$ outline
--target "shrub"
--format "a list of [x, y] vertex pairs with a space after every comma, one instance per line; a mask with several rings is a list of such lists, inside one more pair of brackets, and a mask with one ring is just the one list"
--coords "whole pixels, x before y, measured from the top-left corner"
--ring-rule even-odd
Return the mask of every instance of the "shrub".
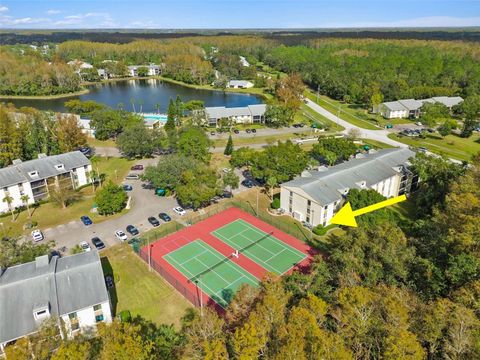
[[274, 198], [270, 205], [272, 209], [276, 209], [275, 210], [280, 208], [280, 199], [278, 198]]
[[321, 225], [316, 225], [312, 230], [312, 232], [316, 235], [322, 236], [325, 235], [328, 229], [325, 227]]
[[98, 213], [101, 215], [110, 215], [122, 211], [125, 207], [128, 197], [122, 187], [116, 185], [110, 181], [97, 192], [95, 197], [95, 201], [97, 205]]

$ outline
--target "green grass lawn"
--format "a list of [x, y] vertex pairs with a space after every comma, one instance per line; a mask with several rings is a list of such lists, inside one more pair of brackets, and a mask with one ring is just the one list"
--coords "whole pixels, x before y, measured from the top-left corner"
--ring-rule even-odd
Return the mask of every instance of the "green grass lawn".
[[[128, 210], [124, 210], [120, 213], [110, 216], [104, 216], [90, 212], [94, 203], [94, 195], [92, 186], [87, 186], [79, 191], [81, 195], [80, 199], [64, 209], [56, 204], [47, 202], [31, 209], [33, 217], [29, 218], [27, 210], [15, 214], [15, 221], [12, 221], [12, 214], [6, 214], [0, 218], [0, 223], [4, 224], [0, 228], [1, 231], [10, 236], [17, 236], [23, 234], [28, 234], [32, 230], [24, 229], [24, 225], [34, 221], [38, 223], [38, 228], [43, 229], [49, 228], [75, 220], [79, 220], [80, 216], [87, 215], [91, 217], [92, 221], [96, 223], [111, 219], [122, 215]], [[93, 165], [101, 173], [105, 174], [107, 182], [110, 178], [115, 183], [120, 184], [128, 173], [133, 162], [122, 158], [109, 158], [99, 157], [98, 162]]]
[[412, 138], [403, 136], [399, 136], [395, 134], [390, 134], [388, 138], [416, 147], [425, 147], [431, 152], [450, 157], [455, 159], [469, 161], [474, 154], [480, 152], [480, 136], [477, 134], [473, 135], [469, 138], [462, 138], [456, 135], [449, 135], [444, 138], [440, 136], [432, 135], [429, 134], [425, 139], [419, 138]]
[[116, 143], [115, 141], [111, 139], [105, 140], [99, 140], [95, 138], [91, 137], [88, 137], [87, 140], [88, 145], [92, 147], [116, 147]]
[[394, 146], [378, 141], [371, 139], [362, 139], [362, 142], [366, 145], [370, 145], [368, 146], [372, 147], [376, 149], [379, 149], [394, 148]]
[[306, 124], [310, 126], [313, 123], [320, 124], [324, 128], [326, 128], [331, 131], [341, 131], [345, 129], [334, 122], [319, 114], [303, 103], [301, 107], [295, 116], [295, 122], [302, 123]]
[[101, 253], [103, 270], [105, 274], [113, 274], [115, 285], [114, 290], [110, 292], [111, 297], [115, 314], [119, 314], [122, 310], [129, 310], [133, 318], [134, 316], [139, 315], [158, 324], [174, 324], [179, 330], [181, 317], [185, 314], [186, 309], [193, 306], [184, 298], [159, 275], [155, 271], [149, 272], [147, 264], [136, 255], [127, 244], [121, 244], [107, 249]]
[[388, 124], [395, 124], [410, 123], [409, 119], [385, 119], [381, 116], [377, 114], [372, 114], [360, 105], [348, 104], [330, 98], [324, 95], [320, 95], [317, 100], [317, 95], [308, 90], [304, 93], [308, 98], [324, 108], [333, 114], [350, 123], [359, 127], [367, 129], [376, 130], [384, 127]]

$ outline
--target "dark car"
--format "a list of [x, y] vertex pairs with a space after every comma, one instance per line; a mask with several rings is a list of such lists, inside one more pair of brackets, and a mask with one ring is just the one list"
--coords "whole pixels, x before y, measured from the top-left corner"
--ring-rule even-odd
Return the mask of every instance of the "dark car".
[[112, 288], [114, 285], [113, 276], [109, 275], [106, 275], [105, 278], [106, 287], [108, 288]]
[[134, 236], [139, 234], [139, 230], [134, 226], [133, 225], [129, 225], [126, 227], [126, 231], [132, 235]]
[[133, 189], [132, 185], [126, 184], [123, 185], [123, 190], [126, 191], [132, 191]]
[[244, 130], [247, 132], [245, 133], [251, 133], [251, 130], [249, 129]]
[[252, 188], [254, 185], [253, 181], [249, 179], [245, 179], [247, 180], [243, 180], [241, 183], [243, 186], [248, 188]]
[[132, 165], [131, 170], [137, 171], [140, 171], [144, 169], [144, 166], [140, 164], [138, 164], [133, 166]]
[[99, 250], [105, 248], [105, 245], [102, 240], [98, 237], [93, 237], [91, 240], [92, 244], [96, 247], [95, 248]]
[[92, 221], [88, 216], [81, 216], [80, 220], [81, 220], [84, 225], [89, 226], [87, 225], [92, 225], [93, 222]]
[[256, 133], [256, 129], [251, 129], [252, 134], [253, 133]]
[[159, 213], [159, 218], [165, 222], [167, 222], [171, 221], [171, 218], [168, 214], [164, 213]]
[[233, 194], [229, 191], [224, 191], [220, 196], [223, 198], [232, 198], [233, 196]]
[[148, 218], [148, 222], [153, 226], [156, 227], [160, 225], [160, 223], [158, 219], [152, 216]]
[[234, 129], [233, 131], [235, 134], [239, 134], [240, 131], [238, 129]]
[[87, 157], [89, 157], [91, 155], [92, 149], [89, 147], [82, 147], [78, 148], [78, 150], [79, 151], [84, 155]]
[[265, 178], [255, 178], [255, 182], [256, 181], [258, 185], [262, 186], [266, 184], [266, 182]]

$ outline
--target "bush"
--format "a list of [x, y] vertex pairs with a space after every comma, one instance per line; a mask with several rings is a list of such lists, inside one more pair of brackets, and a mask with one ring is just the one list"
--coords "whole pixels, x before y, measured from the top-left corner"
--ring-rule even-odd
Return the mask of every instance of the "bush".
[[312, 231], [315, 235], [322, 236], [326, 234], [328, 229], [325, 227], [321, 225], [316, 225], [312, 230]]
[[116, 185], [110, 181], [97, 192], [95, 198], [95, 202], [97, 205], [98, 213], [101, 215], [110, 215], [122, 211], [125, 207], [128, 197], [122, 187]]
[[278, 198], [274, 198], [272, 202], [271, 203], [271, 208], [276, 210], [280, 208], [280, 199]]

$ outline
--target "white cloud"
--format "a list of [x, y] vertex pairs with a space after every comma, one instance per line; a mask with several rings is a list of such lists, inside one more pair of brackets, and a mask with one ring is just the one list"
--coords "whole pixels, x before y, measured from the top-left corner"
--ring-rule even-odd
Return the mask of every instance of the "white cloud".
[[9, 11], [9, 8], [5, 6], [0, 6], [0, 12], [5, 12]]
[[45, 23], [49, 21], [49, 19], [43, 18], [33, 18], [29, 17], [19, 18], [14, 18], [7, 16], [3, 16], [5, 17], [0, 17], [0, 27], [5, 26], [5, 27], [9, 27], [21, 25], [25, 25], [36, 24]]
[[411, 27], [461, 27], [480, 26], [480, 17], [462, 17], [440, 16], [433, 16], [431, 17], [425, 17], [392, 21], [393, 22], [377, 22], [373, 21], [344, 24], [333, 23], [327, 24], [322, 24], [321, 27], [332, 28], [388, 28]]
[[53, 25], [56, 27], [66, 27], [89, 28], [108, 28], [115, 27], [116, 23], [109, 13], [104, 13], [90, 12], [88, 13], [83, 13], [70, 15], [66, 16], [62, 19], [54, 22]]
[[60, 10], [50, 9], [51, 10], [47, 10], [46, 13], [46, 14], [51, 15], [53, 15], [61, 13], [61, 11]]

